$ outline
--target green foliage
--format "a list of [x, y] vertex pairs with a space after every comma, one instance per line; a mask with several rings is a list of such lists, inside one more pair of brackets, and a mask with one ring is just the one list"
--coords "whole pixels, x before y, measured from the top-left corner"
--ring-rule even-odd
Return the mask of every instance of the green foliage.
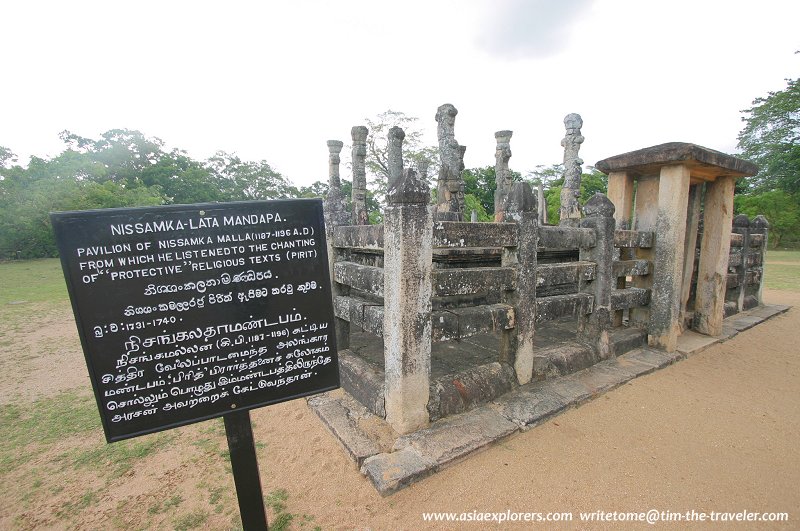
[[478, 222], [489, 222], [494, 221], [494, 216], [488, 213], [479, 198], [472, 194], [465, 194], [465, 204], [464, 221], [471, 221], [471, 215], [474, 210], [477, 214]]
[[366, 117], [365, 121], [368, 128], [366, 167], [376, 199], [382, 204], [385, 197], [389, 173], [388, 162], [388, 142], [387, 138], [389, 129], [396, 126], [402, 128], [405, 134], [403, 145], [403, 151], [404, 167], [416, 167], [420, 161], [427, 161], [429, 165], [427, 179], [431, 182], [431, 177], [438, 174], [439, 163], [438, 148], [433, 146], [425, 146], [422, 140], [423, 133], [416, 125], [418, 118], [409, 116], [399, 111], [388, 110], [377, 115], [374, 120]]
[[778, 190], [791, 194], [800, 193], [800, 79], [787, 79], [787, 86], [784, 90], [768, 93], [768, 97], [761, 97], [754, 99], [752, 107], [743, 111], [745, 126], [738, 136], [738, 146], [742, 151], [742, 156], [758, 165], [760, 169], [756, 176], [748, 179], [749, 187], [755, 192]]
[[302, 198], [325, 198], [329, 188], [328, 183], [320, 181], [316, 181], [309, 186], [305, 187], [299, 187], [296, 196]]
[[57, 255], [49, 214], [55, 211], [82, 210], [128, 206], [158, 205], [164, 201], [158, 188], [137, 188], [129, 189], [114, 181], [99, 182], [47, 176], [39, 178], [35, 176], [25, 181], [21, 179], [4, 189], [0, 199], [0, 258], [33, 258]]
[[800, 234], [800, 194], [791, 195], [782, 190], [773, 190], [757, 194], [741, 195], [735, 196], [735, 209], [737, 213], [745, 214], [752, 218], [759, 214], [764, 215], [770, 223], [769, 232], [769, 241], [774, 247], [778, 247], [786, 236]]
[[[563, 182], [563, 166], [559, 164], [547, 167], [539, 166], [536, 171], [532, 172], [527, 179], [535, 189], [540, 181], [543, 185], [549, 224], [558, 224], [559, 220], [560, 198]], [[607, 175], [589, 165], [588, 172], [582, 173], [580, 189], [579, 202], [583, 205], [596, 193], [607, 193]]]
[[60, 136], [67, 148], [51, 160], [33, 156], [26, 168], [16, 164], [16, 157], [10, 149], [0, 146], [0, 259], [56, 256], [56, 251], [49, 219], [49, 212], [120, 207], [266, 199], [296, 196], [298, 191], [265, 161], [244, 161], [236, 155], [220, 151], [205, 162], [194, 161], [182, 150], [165, 151], [161, 139], [147, 137], [138, 131], [115, 129], [103, 133], [99, 139], [84, 138], [64, 130]]

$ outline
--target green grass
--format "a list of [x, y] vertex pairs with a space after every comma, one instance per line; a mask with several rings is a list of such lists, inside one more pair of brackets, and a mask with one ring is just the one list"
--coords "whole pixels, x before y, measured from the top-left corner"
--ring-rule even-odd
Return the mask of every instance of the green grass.
[[174, 527], [175, 531], [186, 531], [197, 528], [203, 525], [208, 518], [209, 514], [203, 511], [197, 511], [180, 517], [174, 520]]
[[153, 505], [148, 508], [148, 514], [154, 515], [162, 513], [168, 511], [171, 507], [176, 507], [182, 503], [183, 499], [180, 495], [175, 495], [165, 500], [159, 502]]
[[88, 507], [95, 504], [99, 501], [99, 497], [97, 493], [91, 490], [89, 490], [77, 499], [68, 501], [61, 506], [61, 508], [56, 511], [56, 515], [65, 519], [72, 518]]
[[772, 250], [767, 252], [764, 269], [765, 287], [769, 289], [792, 291], [800, 291], [800, 251], [796, 250]]
[[32, 302], [62, 302], [68, 299], [66, 286], [59, 259], [42, 259], [37, 260], [0, 262], [0, 305], [21, 301]]
[[800, 263], [800, 250], [768, 250], [766, 256], [766, 262], [775, 261], [791, 261]]
[[34, 443], [42, 447], [72, 435], [83, 434], [101, 429], [100, 420], [93, 397], [73, 391], [68, 391], [27, 404], [9, 404], [0, 406], [0, 467], [6, 471], [12, 470], [29, 460], [33, 456], [28, 446]]
[[133, 468], [137, 461], [143, 459], [168, 445], [174, 440], [174, 436], [168, 433], [159, 433], [109, 444], [103, 443], [87, 449], [76, 449], [63, 454], [60, 459], [69, 463], [76, 469], [85, 468], [105, 471], [109, 475], [109, 479], [115, 479], [125, 474]]

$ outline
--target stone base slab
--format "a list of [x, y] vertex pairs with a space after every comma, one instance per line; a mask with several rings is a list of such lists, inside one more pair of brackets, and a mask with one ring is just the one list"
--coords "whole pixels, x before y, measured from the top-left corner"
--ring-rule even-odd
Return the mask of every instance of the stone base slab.
[[713, 338], [689, 331], [682, 335], [676, 352], [670, 353], [645, 347], [634, 350], [567, 376], [526, 384], [471, 410], [433, 422], [429, 427], [407, 435], [399, 436], [379, 417], [373, 414], [342, 390], [317, 395], [308, 399], [308, 403], [343, 446], [359, 468], [381, 495], [389, 495], [516, 433], [529, 429], [565, 411], [642, 375], [648, 374], [703, 350], [712, 344], [726, 340], [744, 330], [788, 310], [790, 306], [766, 305], [725, 319], [725, 331], [721, 337]]

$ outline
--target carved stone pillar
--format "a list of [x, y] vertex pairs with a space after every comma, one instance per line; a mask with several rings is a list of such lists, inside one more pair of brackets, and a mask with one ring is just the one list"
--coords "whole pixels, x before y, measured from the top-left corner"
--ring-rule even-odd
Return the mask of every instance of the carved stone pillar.
[[566, 135], [560, 144], [564, 147], [564, 182], [561, 193], [560, 220], [559, 225], [578, 227], [581, 217], [581, 212], [578, 200], [580, 189], [581, 176], [582, 170], [580, 165], [584, 162], [579, 157], [580, 144], [585, 140], [580, 131], [583, 124], [581, 116], [572, 112], [565, 117], [564, 122], [566, 129]]

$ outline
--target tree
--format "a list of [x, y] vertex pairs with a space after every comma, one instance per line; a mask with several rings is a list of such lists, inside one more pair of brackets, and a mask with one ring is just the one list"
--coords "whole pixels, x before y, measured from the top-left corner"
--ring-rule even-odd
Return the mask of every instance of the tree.
[[79, 136], [65, 130], [59, 136], [68, 148], [60, 157], [66, 154], [74, 158], [73, 153], [87, 155], [83, 160], [91, 161], [94, 167], [88, 178], [99, 181], [110, 180], [131, 187], [141, 186], [140, 177], [150, 167], [158, 163], [163, 155], [163, 141], [157, 138], [148, 138], [138, 130], [114, 129], [102, 133], [100, 138], [96, 140]]
[[788, 79], [786, 89], [774, 92], [769, 92], [767, 97], [761, 97], [754, 99], [752, 107], [743, 111], [745, 126], [738, 136], [738, 146], [742, 151], [742, 156], [758, 165], [760, 169], [756, 176], [748, 179], [751, 190], [761, 192], [778, 189], [791, 194], [800, 193], [800, 79]]
[[51, 158], [32, 157], [26, 168], [18, 165], [11, 149], [0, 147], [0, 258], [15, 257], [29, 258], [55, 256], [56, 252], [48, 212], [134, 206], [149, 206], [167, 203], [190, 203], [280, 198], [299, 195], [297, 189], [265, 161], [244, 161], [234, 154], [219, 152], [205, 162], [198, 162], [181, 150], [165, 151], [162, 140], [147, 137], [138, 130], [114, 129], [102, 134], [99, 139], [86, 138], [64, 131], [60, 136], [67, 147], [58, 156]]
[[[494, 207], [494, 197], [497, 185], [496, 178], [496, 170], [494, 165], [489, 165], [484, 167], [467, 169], [462, 172], [462, 176], [465, 186], [465, 200], [466, 204], [465, 213], [465, 220], [469, 220], [473, 209], [478, 212], [478, 217], [480, 221], [493, 221], [495, 212]], [[513, 180], [517, 181], [521, 180], [521, 173], [512, 170], [512, 174]]]
[[53, 211], [80, 210], [115, 207], [156, 205], [164, 203], [157, 187], [128, 189], [119, 183], [108, 181], [102, 183], [54, 176], [34, 177], [17, 179], [15, 185], [0, 196], [0, 257], [34, 258], [56, 256], [56, 249], [50, 222], [49, 213]]
[[765, 216], [769, 223], [769, 241], [776, 249], [787, 235], [800, 234], [800, 205], [796, 196], [791, 195], [782, 190], [773, 190], [757, 194], [735, 196], [735, 207], [737, 212], [745, 214], [751, 217], [761, 214]]
[[433, 146], [425, 146], [422, 140], [423, 132], [415, 125], [419, 118], [407, 116], [403, 112], [388, 110], [377, 115], [375, 119], [365, 118], [368, 129], [366, 167], [375, 196], [381, 204], [385, 196], [389, 174], [388, 161], [388, 145], [387, 136], [390, 129], [396, 126], [402, 128], [405, 134], [403, 145], [403, 151], [404, 167], [415, 166], [422, 161], [426, 161], [429, 165], [427, 178], [430, 183], [431, 175], [438, 175], [439, 161], [438, 148]]
[[[563, 166], [559, 164], [548, 166], [539, 166], [527, 176], [526, 181], [530, 182], [533, 187], [537, 187], [540, 181], [543, 185], [545, 198], [547, 205], [548, 223], [556, 225], [559, 221], [560, 196], [563, 185]], [[588, 172], [583, 172], [581, 178], [579, 202], [582, 206], [596, 193], [607, 193], [607, 175], [591, 166], [587, 166]]]
[[207, 160], [204, 166], [208, 169], [216, 182], [220, 192], [220, 201], [233, 201], [263, 199], [273, 199], [292, 196], [296, 193], [290, 182], [274, 169], [264, 160], [258, 162], [244, 161], [236, 155], [218, 151], [215, 155]]

